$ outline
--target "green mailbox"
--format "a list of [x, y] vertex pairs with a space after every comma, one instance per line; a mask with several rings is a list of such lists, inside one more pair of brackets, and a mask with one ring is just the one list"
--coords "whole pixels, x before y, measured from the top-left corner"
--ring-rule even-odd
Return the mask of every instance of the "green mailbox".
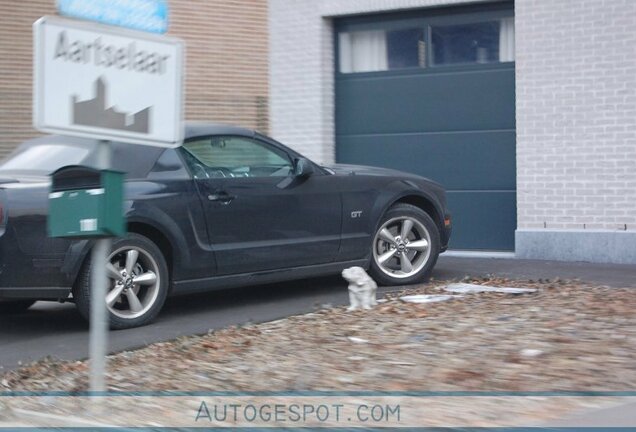
[[125, 219], [123, 215], [123, 173], [109, 170], [99, 170], [82, 166], [66, 166], [54, 172], [51, 176], [51, 190], [49, 196], [48, 230], [51, 237], [77, 238], [88, 237], [111, 237], [124, 236], [126, 232]]

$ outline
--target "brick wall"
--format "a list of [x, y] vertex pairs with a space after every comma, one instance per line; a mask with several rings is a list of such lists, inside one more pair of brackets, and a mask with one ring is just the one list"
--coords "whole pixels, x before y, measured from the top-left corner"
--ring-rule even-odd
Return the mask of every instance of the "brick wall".
[[[269, 127], [267, 67], [268, 57], [267, 18], [267, 0], [170, 0], [170, 35], [185, 39], [187, 56], [186, 67], [186, 119], [225, 122], [255, 128], [267, 132]], [[0, 0], [0, 159], [20, 142], [38, 134], [32, 128], [31, 100], [32, 72], [32, 23], [42, 15], [55, 14], [55, 0]]]
[[192, 120], [211, 120], [255, 128], [267, 133], [269, 128], [268, 101], [268, 57], [267, 0], [174, 0], [169, 2], [171, 7], [170, 34], [185, 39], [187, 54], [186, 71], [186, 118]]
[[55, 12], [54, 0], [28, 0], [17, 2], [13, 1], [1, 0], [0, 5], [0, 157], [2, 157], [23, 140], [35, 136], [36, 132], [32, 128], [32, 23], [40, 17]]
[[523, 229], [566, 229], [571, 230], [636, 229], [636, 0], [523, 0], [516, 2], [516, 79], [518, 228]]

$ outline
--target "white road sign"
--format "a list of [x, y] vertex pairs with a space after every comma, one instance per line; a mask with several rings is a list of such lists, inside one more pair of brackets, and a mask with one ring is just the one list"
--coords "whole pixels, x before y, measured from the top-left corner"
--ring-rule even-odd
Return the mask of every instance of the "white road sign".
[[44, 16], [34, 24], [34, 125], [40, 131], [158, 146], [173, 147], [181, 143], [183, 131], [182, 121], [183, 43], [177, 39], [95, 24]]

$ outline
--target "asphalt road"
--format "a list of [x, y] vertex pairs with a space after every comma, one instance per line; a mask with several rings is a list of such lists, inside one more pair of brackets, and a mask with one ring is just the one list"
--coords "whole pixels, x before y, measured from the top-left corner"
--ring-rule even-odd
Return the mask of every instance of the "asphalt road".
[[[209, 330], [250, 322], [262, 322], [311, 311], [326, 304], [343, 305], [349, 301], [345, 283], [339, 276], [207, 293], [173, 298], [168, 300], [160, 316], [153, 324], [141, 328], [111, 332], [109, 350], [114, 352], [136, 348], [154, 342], [172, 339], [179, 336], [205, 333]], [[88, 354], [88, 326], [80, 317], [72, 304], [59, 304], [41, 301], [24, 313], [12, 316], [0, 316], [0, 373], [46, 356], [72, 360], [86, 358]], [[467, 275], [476, 276], [492, 274], [519, 279], [559, 278], [568, 279], [574, 278], [611, 286], [636, 286], [636, 265], [606, 265], [506, 259], [460, 258], [442, 256], [433, 274], [434, 279], [458, 279]], [[378, 289], [383, 292], [397, 289], [393, 287]]]

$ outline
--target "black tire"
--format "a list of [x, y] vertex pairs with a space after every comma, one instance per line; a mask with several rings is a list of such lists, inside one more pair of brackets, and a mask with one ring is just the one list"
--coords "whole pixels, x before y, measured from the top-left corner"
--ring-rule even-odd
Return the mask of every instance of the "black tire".
[[14, 314], [21, 313], [25, 311], [33, 305], [37, 300], [0, 300], [0, 314]]
[[[438, 226], [426, 212], [413, 205], [400, 203], [391, 207], [380, 220], [376, 228], [372, 245], [371, 256], [370, 274], [381, 285], [405, 285], [427, 281], [437, 261], [440, 249], [440, 235]], [[407, 219], [411, 221], [414, 231], [409, 231], [404, 242], [401, 237], [401, 228]], [[402, 266], [402, 255], [411, 266], [409, 271], [406, 263]], [[387, 241], [389, 234], [393, 238], [394, 242]], [[382, 236], [383, 227], [389, 230]], [[425, 240], [428, 245], [428, 252], [423, 244]], [[417, 245], [417, 249], [408, 247], [409, 245]], [[381, 258], [386, 260], [380, 265]]]
[[[144, 307], [138, 312], [129, 311], [130, 316], [125, 316], [125, 306], [132, 310], [131, 304], [127, 299], [127, 295], [121, 294], [117, 303], [108, 308], [110, 329], [124, 329], [138, 327], [148, 324], [155, 319], [162, 308], [168, 293], [169, 283], [169, 277], [168, 268], [164, 257], [160, 250], [152, 241], [145, 237], [134, 233], [129, 233], [126, 237], [113, 240], [109, 259], [111, 263], [118, 263], [121, 256], [125, 258], [127, 251], [134, 250], [138, 252], [139, 267], [140, 271], [129, 276], [145, 272], [156, 274], [157, 281], [151, 289], [140, 285], [131, 285], [131, 290], [136, 289], [136, 293], [148, 295], [147, 304], [139, 304]], [[91, 258], [89, 254], [83, 266], [73, 289], [73, 296], [78, 310], [85, 319], [89, 321], [90, 313], [90, 300]], [[109, 291], [116, 288], [115, 280], [109, 278]], [[135, 296], [143, 303], [145, 298]], [[139, 313], [138, 317], [134, 313]]]

